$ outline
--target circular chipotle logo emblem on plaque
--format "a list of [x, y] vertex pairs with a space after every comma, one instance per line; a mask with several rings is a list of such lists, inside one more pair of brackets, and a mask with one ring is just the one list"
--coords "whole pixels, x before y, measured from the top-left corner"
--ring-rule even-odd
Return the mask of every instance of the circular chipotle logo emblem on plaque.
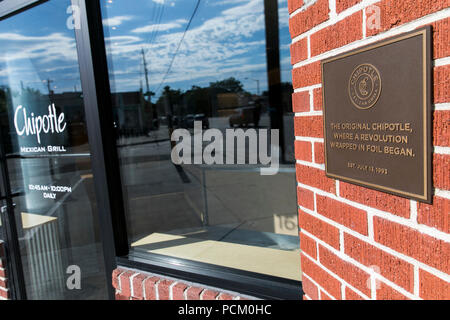
[[368, 109], [375, 105], [379, 98], [381, 93], [381, 77], [379, 72], [376, 67], [370, 64], [361, 64], [355, 68], [350, 78], [349, 83], [349, 95], [350, 99], [355, 106], [360, 109]]

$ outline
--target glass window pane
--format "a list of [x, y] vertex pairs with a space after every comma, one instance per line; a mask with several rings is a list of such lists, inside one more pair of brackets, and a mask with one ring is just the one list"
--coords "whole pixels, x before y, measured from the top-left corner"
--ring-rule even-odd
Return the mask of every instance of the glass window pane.
[[28, 299], [107, 299], [107, 286], [99, 233], [98, 212], [93, 185], [89, 145], [87, 135], [74, 30], [71, 26], [69, 13], [70, 0], [47, 2], [0, 22], [0, 114], [2, 141], [6, 149], [8, 172], [13, 192], [21, 192], [20, 196], [13, 197]]
[[131, 253], [149, 252], [292, 279], [300, 280], [295, 172], [293, 118], [291, 102], [292, 87], [289, 51], [290, 39], [287, 22], [287, 1], [273, 1], [274, 11], [265, 16], [264, 0], [216, 1], [152, 1], [136, 4], [121, 0], [103, 1], [103, 16], [118, 147]]

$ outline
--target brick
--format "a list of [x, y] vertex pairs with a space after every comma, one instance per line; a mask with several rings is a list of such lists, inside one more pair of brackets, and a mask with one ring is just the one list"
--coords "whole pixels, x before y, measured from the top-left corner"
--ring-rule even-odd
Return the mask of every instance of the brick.
[[201, 296], [201, 299], [204, 300], [216, 300], [219, 294], [219, 292], [207, 289], [206, 289]]
[[8, 288], [8, 280], [6, 279], [0, 279], [0, 287], [6, 289]]
[[6, 264], [3, 258], [2, 260], [0, 257], [0, 268], [3, 269], [4, 269]]
[[314, 210], [314, 194], [312, 191], [299, 187], [297, 187], [297, 196], [298, 204], [301, 206], [311, 210]]
[[317, 168], [306, 166], [300, 164], [296, 164], [296, 173], [297, 181], [303, 184], [311, 186], [333, 194], [337, 193], [336, 192], [336, 184], [334, 179], [331, 179], [325, 176], [325, 171]]
[[180, 282], [178, 283], [172, 287], [172, 296], [173, 300], [184, 300], [184, 293], [187, 287], [189, 287], [185, 284]]
[[342, 299], [341, 292], [341, 282], [336, 279], [323, 269], [317, 264], [308, 258], [304, 255], [302, 255], [301, 262], [302, 272], [307, 275], [322, 287], [334, 297], [337, 299]]
[[319, 142], [315, 142], [314, 145], [314, 162], [318, 164], [323, 164], [325, 163], [324, 154], [324, 144]]
[[368, 235], [367, 212], [349, 205], [330, 198], [319, 195], [316, 196], [317, 206], [317, 212], [322, 215], [334, 221], [351, 229], [364, 235]]
[[363, 38], [362, 22], [363, 16], [361, 10], [335, 24], [325, 28], [311, 35], [310, 40], [311, 52], [311, 56], [315, 56], [331, 50], [348, 44]]
[[381, 275], [412, 293], [414, 289], [414, 268], [411, 264], [377, 248], [370, 244], [350, 235], [345, 233], [344, 236], [344, 243], [345, 253], [362, 264], [369, 267], [373, 266], [379, 269]]
[[307, 254], [311, 257], [315, 259], [317, 259], [317, 252], [316, 241], [303, 233], [301, 233], [300, 236], [300, 249], [301, 251], [306, 253]]
[[323, 120], [322, 116], [302, 116], [298, 117], [294, 117], [294, 130], [296, 136], [306, 137], [310, 137], [323, 138]]
[[158, 300], [170, 300], [170, 287], [173, 283], [173, 281], [171, 280], [163, 280], [159, 282], [157, 287], [158, 289]]
[[310, 96], [308, 91], [305, 91], [301, 92], [297, 92], [292, 94], [293, 112], [309, 112], [310, 110]]
[[291, 60], [291, 64], [293, 65], [308, 58], [308, 47], [307, 38], [304, 38], [290, 45]]
[[318, 300], [319, 298], [318, 294], [319, 290], [317, 286], [307, 278], [303, 276], [302, 281], [302, 288], [305, 294], [309, 296], [312, 300]]
[[289, 13], [291, 13], [298, 9], [302, 7], [304, 3], [303, 4], [303, 0], [288, 0], [288, 9]]
[[383, 282], [379, 281], [378, 282], [378, 286], [376, 292], [376, 299], [379, 300], [409, 300], [409, 298], [402, 294]]
[[346, 300], [365, 300], [364, 298], [353, 290], [348, 287], [345, 287], [345, 296]]
[[[331, 246], [339, 250], [339, 230], [335, 227], [305, 212], [299, 209], [299, 227], [304, 230], [305, 230]], [[301, 234], [301, 239], [303, 238], [304, 234]]]
[[144, 280], [148, 277], [147, 276], [143, 274], [138, 274], [138, 275], [134, 277], [132, 281], [133, 283], [133, 297], [135, 298], [142, 299], [144, 298], [143, 285]]
[[445, 103], [450, 102], [450, 81], [447, 80], [450, 78], [450, 65], [445, 65], [443, 66], [435, 67], [433, 71], [434, 96], [434, 103]]
[[0, 241], [0, 258], [4, 257], [5, 253], [4, 255], [4, 242], [2, 241]]
[[158, 283], [161, 279], [158, 277], [154, 276], [154, 277], [147, 278], [143, 283], [144, 284], [145, 292], [145, 300], [156, 300], [156, 283]]
[[336, 12], [339, 13], [361, 2], [363, 0], [336, 0]]
[[434, 187], [445, 190], [450, 190], [450, 174], [449, 176], [450, 168], [450, 155], [438, 154], [433, 154], [433, 177]]
[[321, 301], [322, 300], [333, 300], [332, 297], [327, 294], [322, 290], [320, 290]]
[[112, 277], [112, 284], [115, 289], [120, 289], [119, 284], [119, 275], [125, 272], [126, 270], [120, 268], [116, 268], [118, 269], [113, 270]]
[[329, 16], [329, 5], [328, 0], [317, 0], [317, 2], [309, 7], [305, 10], [300, 12], [291, 18], [289, 22], [289, 28], [291, 36], [293, 38], [309, 30], [319, 24], [328, 20]]
[[323, 246], [319, 244], [319, 259], [321, 264], [351, 285], [370, 297], [370, 289], [368, 285], [368, 281], [370, 276], [368, 273], [357, 267], [349, 262], [343, 260], [339, 257]]
[[421, 269], [419, 271], [419, 296], [426, 300], [450, 300], [450, 283], [427, 272]]
[[339, 186], [339, 190], [340, 196], [352, 201], [360, 203], [383, 211], [389, 212], [396, 215], [406, 218], [410, 218], [410, 201], [407, 199], [387, 194], [386, 193], [370, 189], [346, 183], [341, 181]]
[[4, 291], [6, 290], [1, 290], [0, 288], [0, 297], [7, 299], [11, 298], [10, 297], [10, 291], [8, 290]]
[[304, 66], [293, 69], [292, 73], [293, 81], [293, 85], [294, 89], [299, 88], [320, 84], [321, 82], [321, 71], [320, 62], [314, 62]]
[[436, 59], [442, 58], [450, 56], [450, 17], [442, 20], [437, 21], [432, 24], [433, 36], [433, 58]]
[[187, 289], [187, 300], [200, 300], [200, 297], [201, 293], [204, 289], [203, 288], [195, 287], [191, 287]]
[[0, 277], [6, 278], [6, 274], [5, 269], [0, 269]]
[[221, 300], [233, 300], [234, 296], [229, 294], [224, 293], [220, 293], [219, 297], [216, 299]]
[[311, 142], [304, 141], [300, 141], [296, 140], [294, 146], [295, 144], [295, 156], [297, 160], [301, 160], [311, 162], [312, 160], [312, 146]]
[[450, 243], [443, 241], [422, 233], [409, 227], [378, 217], [374, 217], [374, 240], [384, 245], [437, 269], [450, 274], [449, 261], [450, 263]]
[[423, 0], [419, 1], [415, 0], [404, 0], [400, 1], [394, 0], [384, 0], [374, 5], [380, 7], [381, 21], [381, 28], [371, 28], [368, 24], [367, 29], [367, 36], [371, 36], [401, 25], [446, 8], [450, 5], [450, 0]]
[[433, 227], [443, 232], [450, 233], [450, 200], [445, 198], [437, 197], [433, 197], [433, 205], [422, 203], [418, 203], [417, 214], [417, 220], [419, 224], [423, 224], [428, 226]]
[[129, 297], [131, 296], [131, 285], [130, 278], [136, 273], [132, 271], [125, 271], [124, 273], [120, 274], [119, 279], [120, 283], [121, 293], [123, 295]]
[[313, 109], [316, 111], [321, 111], [323, 108], [323, 101], [322, 88], [317, 88], [313, 90]]
[[440, 110], [434, 112], [433, 127], [433, 142], [435, 146], [450, 146], [450, 110]]

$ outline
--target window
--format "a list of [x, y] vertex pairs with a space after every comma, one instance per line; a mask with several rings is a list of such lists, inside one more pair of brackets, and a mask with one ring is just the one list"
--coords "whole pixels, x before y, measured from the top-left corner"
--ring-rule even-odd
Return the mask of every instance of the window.
[[[106, 299], [108, 293], [98, 217], [98, 212], [91, 161], [91, 150], [87, 135], [82, 85], [74, 29], [68, 27], [68, 8], [72, 5], [70, 0], [45, 2], [23, 12], [0, 21], [0, 113], [2, 150], [5, 154], [6, 161], [1, 160], [0, 167], [4, 170], [1, 183], [2, 227], [10, 249], [12, 242], [17, 241], [17, 250], [8, 250], [10, 255], [15, 255], [15, 261], [20, 259], [23, 270], [13, 270], [24, 276], [25, 290], [27, 299]], [[68, 277], [78, 272], [80, 286], [68, 286]], [[33, 1], [4, 1], [5, 6], [23, 5]], [[9, 189], [14, 206], [6, 206], [7, 194], [4, 189]], [[13, 217], [16, 224], [10, 224]], [[4, 182], [7, 175], [8, 185]]]
[[290, 62], [287, 1], [270, 1], [257, 0], [227, 1], [146, 1], [136, 4], [121, 0], [102, 1], [102, 16], [106, 43], [115, 127], [130, 252], [130, 257], [158, 256], [175, 258], [297, 281], [301, 279], [296, 199], [293, 118], [291, 102], [292, 87]]

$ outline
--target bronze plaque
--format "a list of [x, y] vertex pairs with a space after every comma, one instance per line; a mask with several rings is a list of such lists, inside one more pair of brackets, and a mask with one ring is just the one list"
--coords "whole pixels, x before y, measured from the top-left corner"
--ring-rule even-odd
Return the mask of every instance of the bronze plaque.
[[322, 78], [324, 109], [325, 162], [327, 176], [367, 187], [430, 203], [432, 182], [431, 169], [431, 50], [430, 27], [426, 27], [382, 41], [322, 61]]

